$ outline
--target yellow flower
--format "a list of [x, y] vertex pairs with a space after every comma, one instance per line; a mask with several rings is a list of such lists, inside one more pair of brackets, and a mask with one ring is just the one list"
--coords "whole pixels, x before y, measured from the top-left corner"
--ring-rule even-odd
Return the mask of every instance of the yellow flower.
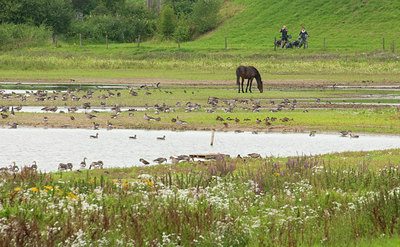
[[47, 193], [49, 191], [47, 189], [43, 190], [43, 191]]
[[38, 188], [34, 187], [33, 187], [29, 189], [33, 192], [38, 192], [39, 191]]
[[280, 176], [280, 173], [275, 173], [276, 176]]
[[56, 188], [58, 196], [59, 195], [63, 194], [62, 193], [62, 191], [58, 188]]
[[154, 186], [152, 182], [150, 180], [148, 183], [149, 187], [153, 187]]
[[[91, 178], [89, 181], [89, 183], [94, 183], [95, 179], [94, 181], [94, 178]], [[115, 179], [114, 182], [115, 184]]]
[[16, 187], [15, 189], [14, 187], [14, 191], [18, 192], [19, 191], [22, 189], [20, 187]]
[[79, 198], [71, 192], [65, 197], [67, 198], [71, 198], [76, 200]]
[[48, 190], [52, 190], [54, 188], [51, 186], [44, 186], [44, 188]]

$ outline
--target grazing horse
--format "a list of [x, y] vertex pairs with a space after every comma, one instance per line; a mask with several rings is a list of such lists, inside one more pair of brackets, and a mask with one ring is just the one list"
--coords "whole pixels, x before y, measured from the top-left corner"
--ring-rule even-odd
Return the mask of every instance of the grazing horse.
[[260, 74], [256, 68], [252, 66], [247, 67], [245, 66], [239, 66], [236, 70], [237, 80], [237, 84], [239, 87], [238, 93], [240, 93], [240, 76], [242, 79], [241, 83], [242, 93], [244, 93], [243, 87], [244, 79], [248, 79], [247, 85], [246, 88], [246, 93], [249, 87], [249, 89], [250, 93], [251, 92], [252, 82], [254, 78], [255, 78], [257, 82], [257, 87], [262, 94], [263, 90], [263, 85]]

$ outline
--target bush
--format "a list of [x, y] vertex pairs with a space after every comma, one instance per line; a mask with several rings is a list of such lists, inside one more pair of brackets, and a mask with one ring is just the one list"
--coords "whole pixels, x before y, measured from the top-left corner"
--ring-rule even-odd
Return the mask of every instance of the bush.
[[45, 44], [49, 43], [51, 40], [51, 31], [47, 30], [44, 26], [37, 27], [26, 24], [12, 24], [4, 23], [0, 25], [0, 50], [4, 50], [22, 47], [27, 46], [31, 46]]
[[172, 36], [175, 30], [176, 22], [175, 24], [175, 19], [174, 10], [168, 5], [164, 5], [161, 11], [160, 17], [159, 28], [160, 32], [164, 37], [168, 38]]
[[193, 21], [196, 27], [196, 32], [197, 30], [198, 34], [202, 34], [209, 31], [213, 29], [217, 26], [219, 22], [219, 18], [218, 14], [221, 7], [221, 3], [220, 0], [198, 0], [194, 5], [193, 9], [193, 13], [192, 15]]

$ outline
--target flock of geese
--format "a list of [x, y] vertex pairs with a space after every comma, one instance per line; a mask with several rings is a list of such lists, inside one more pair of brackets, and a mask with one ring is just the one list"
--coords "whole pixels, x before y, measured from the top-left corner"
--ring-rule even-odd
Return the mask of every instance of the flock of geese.
[[[345, 137], [349, 136], [351, 138], [359, 138], [359, 135], [353, 134], [354, 133], [350, 130], [346, 131], [345, 130], [343, 131], [338, 132], [340, 133], [340, 137]], [[315, 136], [316, 132], [317, 131], [312, 130], [311, 132], [310, 130], [309, 136], [311, 137]]]

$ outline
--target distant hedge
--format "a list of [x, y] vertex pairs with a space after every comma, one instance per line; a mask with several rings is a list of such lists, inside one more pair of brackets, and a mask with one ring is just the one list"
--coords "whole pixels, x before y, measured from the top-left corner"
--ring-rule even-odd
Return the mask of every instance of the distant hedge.
[[22, 47], [27, 46], [33, 46], [51, 42], [51, 38], [52, 32], [48, 30], [43, 26], [39, 26], [39, 27], [26, 24], [12, 24], [4, 23], [0, 25], [0, 49], [3, 50]]

